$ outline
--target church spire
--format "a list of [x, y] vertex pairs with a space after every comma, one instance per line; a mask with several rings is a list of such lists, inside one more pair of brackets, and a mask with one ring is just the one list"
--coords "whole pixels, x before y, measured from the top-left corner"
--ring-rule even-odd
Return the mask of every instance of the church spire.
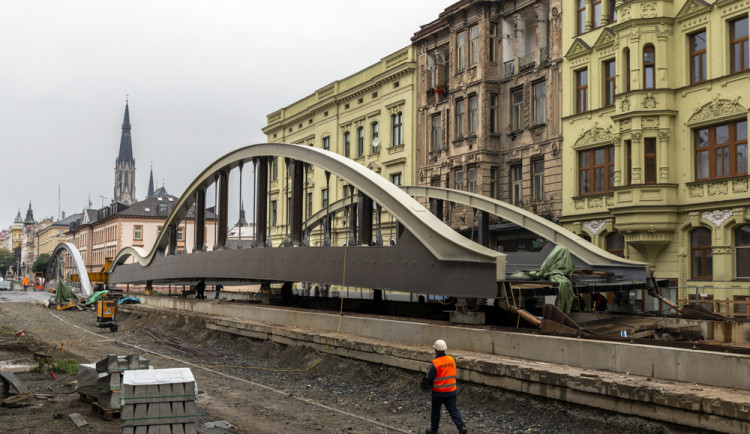
[[135, 177], [135, 162], [133, 156], [131, 136], [131, 129], [129, 113], [129, 105], [126, 97], [126, 104], [119, 151], [116, 161], [115, 174], [114, 201], [128, 205], [133, 204], [136, 200]]
[[122, 130], [120, 146], [119, 150], [118, 161], [133, 161], [132, 145], [131, 138], [131, 128], [129, 114], [129, 105], [126, 98], [126, 105], [123, 124], [122, 125]]
[[153, 171], [153, 165], [151, 165], [149, 183], [148, 187], [147, 198], [153, 197], [154, 195], [154, 190]]

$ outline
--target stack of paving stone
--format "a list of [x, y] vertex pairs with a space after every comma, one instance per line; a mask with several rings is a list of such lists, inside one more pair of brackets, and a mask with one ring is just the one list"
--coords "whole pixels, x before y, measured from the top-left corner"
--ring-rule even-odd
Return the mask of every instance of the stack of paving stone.
[[195, 380], [189, 368], [174, 368], [143, 371], [126, 371], [123, 377], [122, 390], [121, 424], [123, 434], [184, 434], [190, 434], [197, 433], [198, 414], [195, 400], [197, 391]]
[[104, 359], [100, 361], [96, 365], [97, 374], [107, 374], [99, 377], [97, 381], [98, 397], [98, 403], [106, 408], [114, 410], [120, 408], [122, 376], [125, 371], [130, 370], [149, 370], [149, 361], [137, 354], [125, 356], [109, 355]]

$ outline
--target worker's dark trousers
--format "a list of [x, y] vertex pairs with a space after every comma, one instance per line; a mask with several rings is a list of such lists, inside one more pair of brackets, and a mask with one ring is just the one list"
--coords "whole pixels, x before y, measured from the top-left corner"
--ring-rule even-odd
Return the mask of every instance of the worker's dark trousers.
[[442, 405], [444, 404], [454, 423], [458, 429], [463, 429], [465, 425], [462, 420], [461, 414], [457, 408], [457, 396], [446, 397], [434, 396], [433, 394], [432, 399], [431, 422], [431, 430], [436, 433], [438, 430], [440, 419], [440, 413]]

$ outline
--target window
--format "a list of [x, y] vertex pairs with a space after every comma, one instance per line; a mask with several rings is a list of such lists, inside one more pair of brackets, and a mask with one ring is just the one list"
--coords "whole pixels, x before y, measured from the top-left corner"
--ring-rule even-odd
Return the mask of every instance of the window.
[[275, 156], [271, 161], [271, 179], [275, 181], [278, 177], [278, 160]]
[[616, 85], [615, 81], [616, 79], [616, 75], [615, 60], [604, 62], [605, 88], [605, 99], [604, 106], [613, 106], [615, 101]]
[[306, 206], [306, 216], [307, 218], [311, 217], [312, 213], [313, 201], [313, 196], [312, 192], [308, 192], [306, 197], [307, 201]]
[[463, 71], [466, 66], [466, 51], [465, 42], [466, 36], [465, 32], [462, 32], [457, 35], [457, 71]]
[[644, 47], [643, 56], [644, 78], [644, 89], [653, 89], [655, 86], [655, 50], [652, 45], [648, 45]]
[[712, 259], [711, 232], [709, 229], [700, 227], [690, 233], [691, 263], [691, 279], [712, 279]]
[[478, 124], [478, 96], [469, 97], [469, 134], [474, 136], [477, 132]]
[[544, 201], [544, 159], [536, 159], [531, 162], [532, 178], [532, 195], [534, 201]]
[[533, 85], [533, 89], [534, 95], [534, 125], [541, 125], [546, 123], [546, 82], [540, 82]]
[[735, 229], [735, 249], [736, 271], [736, 277], [745, 279], [750, 277], [750, 224], [746, 224]]
[[396, 173], [391, 175], [391, 181], [394, 185], [399, 186], [403, 185], [402, 184], [402, 174], [400, 173]]
[[578, 34], [581, 34], [585, 33], [586, 9], [585, 0], [577, 0], [577, 26]]
[[602, 23], [602, 0], [592, 0], [591, 4], [593, 9], [593, 28], [601, 27]]
[[498, 94], [490, 94], [490, 133], [499, 133], [498, 124], [499, 126], [498, 117]]
[[616, 0], [608, 0], [609, 9], [608, 18], [608, 23], [612, 23], [617, 21], [616, 4]]
[[322, 148], [325, 150], [330, 150], [330, 137], [324, 137], [322, 140]]
[[576, 113], [582, 113], [588, 111], [587, 99], [588, 89], [588, 79], [587, 68], [576, 72], [576, 96], [577, 94], [576, 103]]
[[469, 31], [469, 65], [472, 66], [477, 64], [478, 60], [478, 25], [474, 25], [476, 26], [471, 27]]
[[433, 151], [438, 151], [442, 150], [442, 135], [441, 116], [442, 115], [438, 114], [433, 116], [432, 117], [431, 142]]
[[490, 170], [490, 189], [489, 196], [494, 199], [497, 198], [497, 167], [491, 167]]
[[749, 69], [748, 68], [748, 62], [749, 58], [748, 47], [748, 18], [747, 17], [730, 22], [730, 46], [731, 68], [732, 73]]
[[656, 163], [656, 138], [645, 138], [644, 143], [644, 166], [645, 184], [656, 184]]
[[523, 111], [523, 89], [519, 89], [511, 92], [511, 122], [512, 130], [515, 131], [521, 130], [523, 127], [522, 121]]
[[277, 225], [277, 201], [272, 201], [271, 204], [271, 225], [272, 227]]
[[706, 34], [705, 30], [689, 35], [690, 65], [690, 83], [698, 83], [706, 80]]
[[328, 189], [322, 189], [321, 192], [321, 208], [325, 209], [328, 207], [329, 199], [329, 193]]
[[343, 136], [344, 142], [344, 156], [349, 158], [350, 154], [350, 132], [346, 131]]
[[579, 152], [579, 191], [580, 195], [597, 194], [609, 192], [612, 190], [614, 175], [614, 146], [607, 146]]
[[631, 185], [632, 181], [632, 141], [630, 140], [625, 140], [627, 164], [626, 173], [626, 185]]
[[468, 171], [468, 178], [467, 191], [471, 193], [476, 193], [477, 188], [477, 169], [475, 168], [469, 168]]
[[357, 130], [357, 157], [359, 157], [363, 156], [364, 152], [364, 128], [360, 126]]
[[456, 102], [456, 137], [460, 138], [464, 137], [465, 111], [465, 103], [462, 99]]
[[134, 234], [133, 239], [136, 240], [142, 240], [143, 226], [141, 225], [134, 225]]
[[620, 257], [624, 257], [624, 247], [625, 243], [623, 235], [614, 231], [606, 236], [606, 250], [611, 253], [615, 255]]
[[391, 119], [392, 121], [392, 139], [391, 146], [398, 146], [402, 144], [403, 134], [402, 116], [402, 112], [398, 112], [397, 114], [392, 115]]
[[181, 226], [177, 228], [177, 241], [184, 241], [184, 228]]
[[489, 36], [489, 62], [495, 62], [497, 57], [496, 53], [497, 49], [497, 30], [498, 26], [497, 23], [490, 23]]
[[522, 165], [519, 163], [510, 166], [511, 188], [511, 203], [515, 206], [520, 207], [522, 202]]
[[747, 120], [699, 129], [695, 133], [695, 168], [696, 180], [710, 179], [747, 174], [748, 170]]
[[464, 171], [462, 170], [458, 170], [455, 174], [455, 179], [454, 188], [457, 190], [463, 190], [464, 176]]
[[625, 60], [626, 66], [625, 64], [626, 69], [625, 73], [626, 79], [626, 91], [630, 91], [631, 89], [631, 81], [630, 60], [630, 52], [629, 48], [626, 48], [624, 54]]
[[374, 153], [378, 151], [379, 137], [379, 126], [378, 122], [373, 122], [371, 125], [371, 134], [372, 138], [371, 147], [371, 152]]

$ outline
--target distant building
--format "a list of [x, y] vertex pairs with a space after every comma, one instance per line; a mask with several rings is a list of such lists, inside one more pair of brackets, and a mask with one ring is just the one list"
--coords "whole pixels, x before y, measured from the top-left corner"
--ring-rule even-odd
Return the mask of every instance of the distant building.
[[[128, 206], [117, 202], [98, 210], [85, 209], [79, 220], [72, 223], [67, 234], [68, 240], [74, 244], [80, 252], [88, 271], [99, 271], [104, 264], [104, 258], [113, 258], [122, 249], [129, 246], [142, 248], [147, 251], [151, 250], [166, 220], [178, 198], [168, 194], [163, 188], [156, 191], [157, 195]], [[190, 210], [186, 219], [181, 222], [177, 229], [177, 251], [193, 252], [194, 247], [195, 234], [194, 219], [194, 210]], [[206, 225], [203, 229], [206, 234], [206, 250], [213, 250], [216, 218], [212, 212], [206, 212]], [[67, 273], [73, 273], [72, 264], [67, 263]], [[166, 194], [158, 195], [161, 191]]]
[[135, 161], [133, 157], [131, 133], [131, 128], [128, 103], [126, 101], [126, 106], [122, 128], [121, 139], [118, 156], [116, 160], [115, 173], [114, 198], [114, 202], [130, 205], [136, 201], [135, 172], [136, 172]]
[[227, 242], [226, 246], [229, 248], [236, 248], [240, 247], [244, 248], [248, 247], [252, 247], [252, 243], [255, 238], [255, 224], [248, 223], [245, 217], [245, 212], [244, 208], [241, 208], [240, 213], [240, 218], [236, 224], [231, 228], [229, 230], [227, 236]]
[[[349, 158], [397, 185], [415, 185], [415, 116], [416, 66], [414, 48], [409, 46], [383, 58], [373, 65], [317, 90], [312, 94], [268, 115], [267, 124], [263, 131], [268, 141], [312, 146], [331, 151]], [[282, 243], [288, 230], [287, 181], [283, 157], [271, 160], [269, 189], [269, 236], [275, 246]], [[304, 199], [306, 218], [314, 210], [319, 210], [349, 195], [349, 184], [333, 176], [327, 185], [325, 171], [313, 168], [309, 173], [305, 186], [306, 194]], [[339, 213], [333, 224], [332, 242], [336, 245], [350, 241], [344, 213]], [[321, 230], [311, 235], [310, 245], [320, 245], [324, 242]], [[372, 240], [357, 240], [357, 243], [369, 244]], [[388, 237], [388, 231], [383, 224], [383, 237]]]

